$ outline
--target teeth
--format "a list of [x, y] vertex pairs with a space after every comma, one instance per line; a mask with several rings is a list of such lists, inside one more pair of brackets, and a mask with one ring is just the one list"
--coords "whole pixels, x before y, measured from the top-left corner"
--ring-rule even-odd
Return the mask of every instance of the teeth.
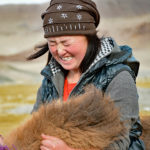
[[63, 59], [61, 60], [68, 61], [72, 59], [72, 57], [65, 57], [60, 59]]

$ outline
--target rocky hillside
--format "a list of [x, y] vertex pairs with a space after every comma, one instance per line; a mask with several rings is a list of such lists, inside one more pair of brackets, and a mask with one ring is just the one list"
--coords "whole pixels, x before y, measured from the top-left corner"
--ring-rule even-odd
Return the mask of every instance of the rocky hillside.
[[120, 17], [126, 16], [130, 17], [131, 16], [135, 16], [142, 15], [150, 13], [150, 0], [94, 0], [97, 4], [102, 17], [104, 16], [105, 17], [118, 17], [122, 16]]
[[[134, 16], [150, 13], [150, 1], [148, 0], [92, 0], [95, 1], [102, 16], [112, 17], [113, 16], [117, 17], [120, 16]], [[8, 5], [0, 6], [0, 19], [5, 18], [5, 21], [9, 19], [11, 19], [12, 16], [14, 16], [21, 19], [30, 20], [32, 24], [35, 20], [39, 21], [40, 20], [39, 15], [47, 8], [48, 4], [49, 3], [44, 3], [46, 4], [42, 4], [24, 5]], [[35, 23], [37, 23], [36, 21]]]

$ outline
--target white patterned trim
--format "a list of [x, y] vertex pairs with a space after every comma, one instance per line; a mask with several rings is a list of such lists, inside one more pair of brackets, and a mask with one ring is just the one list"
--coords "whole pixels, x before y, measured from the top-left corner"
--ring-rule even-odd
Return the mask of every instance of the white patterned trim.
[[51, 24], [53, 23], [53, 19], [51, 18], [49, 18], [48, 23]]
[[113, 46], [110, 41], [111, 41], [113, 40], [109, 37], [105, 38], [104, 37], [101, 41], [101, 50], [100, 50], [98, 55], [96, 57], [92, 64], [90, 65], [89, 69], [99, 61], [103, 58], [107, 56], [112, 52]]
[[82, 9], [84, 7], [80, 5], [77, 5], [76, 8], [78, 9]]
[[66, 13], [62, 13], [61, 16], [61, 17], [65, 19], [69, 17], [68, 16]]
[[82, 15], [81, 14], [77, 14], [77, 19], [80, 20], [82, 19]]
[[62, 5], [58, 5], [57, 8], [57, 10], [61, 10], [62, 9]]
[[56, 76], [54, 75], [61, 71], [60, 67], [59, 66], [56, 62], [54, 58], [52, 58], [50, 62], [50, 66], [53, 76]]

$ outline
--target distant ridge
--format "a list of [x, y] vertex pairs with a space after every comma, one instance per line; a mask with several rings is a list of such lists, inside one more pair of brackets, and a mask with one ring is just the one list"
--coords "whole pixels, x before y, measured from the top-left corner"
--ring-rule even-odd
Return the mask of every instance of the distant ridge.
[[[95, 1], [97, 5], [99, 10], [102, 17], [110, 17], [129, 16], [135, 16], [150, 13], [150, 0], [92, 0]], [[29, 16], [29, 14], [38, 18], [41, 13], [47, 8], [49, 1], [48, 3], [40, 4], [35, 4], [27, 5], [23, 4], [17, 5], [0, 5], [0, 14], [4, 14], [4, 16], [10, 16], [19, 12], [18, 16], [22, 15], [26, 15], [25, 14]]]
[[[25, 50], [15, 54], [9, 55], [0, 55], [0, 62], [3, 61], [14, 61], [25, 62], [29, 61], [26, 59], [31, 55], [35, 53], [35, 52], [37, 52], [32, 49], [28, 49], [30, 50]], [[45, 61], [47, 58], [47, 54], [44, 54], [44, 55], [37, 59], [31, 61], [35, 61], [33, 62], [38, 61]]]
[[[43, 32], [41, 15], [45, 10], [48, 6], [48, 2], [43, 4], [21, 5], [8, 5], [0, 6], [0, 54], [0, 58], [1, 60], [5, 60], [20, 61], [26, 59], [24, 58], [28, 53], [24, 50], [27, 50], [34, 46], [39, 41], [43, 40]], [[102, 19], [107, 18], [105, 19], [110, 18], [114, 20], [114, 18], [121, 18], [121, 22], [126, 20], [127, 17], [137, 16], [140, 20], [140, 16], [150, 14], [150, 0], [94, 0], [96, 3], [100, 12], [100, 14]], [[149, 28], [149, 19], [146, 18], [143, 22], [138, 25], [137, 28], [145, 34]], [[129, 31], [135, 31], [131, 29], [132, 25], [131, 24], [130, 29], [126, 28], [122, 31], [124, 35], [128, 36], [130, 32], [126, 32]], [[139, 33], [135, 33], [134, 36], [139, 36]], [[7, 57], [1, 55], [10, 55], [10, 57], [6, 56]], [[119, 32], [118, 28], [116, 27], [117, 32]], [[108, 29], [112, 30], [112, 26]], [[27, 52], [31, 53], [31, 49]], [[107, 24], [111, 24], [111, 21]], [[143, 26], [138, 26], [141, 25], [144, 24]], [[142, 28], [144, 28], [144, 32], [143, 30]], [[135, 28], [136, 26], [132, 27]], [[128, 22], [125, 23], [128, 24]], [[129, 39], [129, 37], [126, 38]], [[114, 32], [114, 27], [113, 30]]]
[[142, 15], [150, 13], [150, 0], [94, 0], [96, 3], [99, 9], [100, 13], [102, 17], [119, 17], [128, 16], [126, 17]]

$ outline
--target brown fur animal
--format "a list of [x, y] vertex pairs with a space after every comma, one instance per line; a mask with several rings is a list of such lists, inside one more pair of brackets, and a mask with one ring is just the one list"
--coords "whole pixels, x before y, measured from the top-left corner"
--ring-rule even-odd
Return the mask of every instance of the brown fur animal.
[[107, 97], [103, 97], [103, 94], [98, 91], [94, 86], [87, 88], [85, 94], [76, 97], [70, 98], [72, 99], [64, 103], [58, 100], [51, 103], [45, 105], [40, 108], [38, 112], [33, 113], [32, 118], [28, 122], [21, 126], [10, 134], [5, 140], [5, 142], [11, 149], [13, 144], [18, 150], [39, 150], [41, 138], [41, 133], [43, 133], [60, 138], [67, 143], [70, 147], [74, 148], [78, 148], [84, 150], [93, 149], [98, 150], [102, 150], [107, 147], [113, 142], [123, 137], [126, 132], [129, 132], [120, 121], [117, 109], [114, 106], [113, 102]]
[[143, 140], [145, 144], [146, 150], [150, 150], [150, 116], [141, 116], [142, 119], [141, 120], [143, 128], [143, 131], [141, 139]]

